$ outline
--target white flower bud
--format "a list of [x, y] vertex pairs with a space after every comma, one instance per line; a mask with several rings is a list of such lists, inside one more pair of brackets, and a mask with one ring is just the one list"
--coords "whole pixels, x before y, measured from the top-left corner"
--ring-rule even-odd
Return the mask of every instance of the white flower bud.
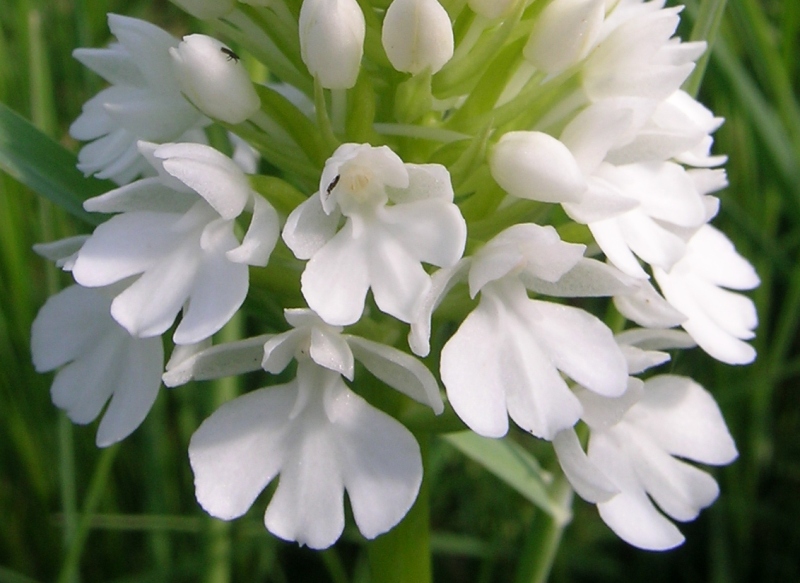
[[216, 39], [199, 34], [186, 35], [178, 47], [170, 49], [175, 72], [184, 95], [201, 111], [211, 117], [232, 124], [241, 123], [255, 113], [260, 107], [260, 100], [247, 73], [236, 54]]
[[564, 144], [555, 138], [541, 132], [523, 131], [505, 133], [494, 149], [490, 159], [490, 168], [492, 176], [502, 188], [515, 197], [553, 203], [574, 202], [581, 200], [587, 188], [586, 180], [574, 157]]
[[454, 40], [451, 22], [447, 13], [437, 0], [394, 0], [387, 10], [383, 24], [382, 35], [382, 43], [388, 58], [394, 68], [400, 71], [417, 74], [428, 68], [435, 74], [453, 57], [454, 47]]
[[479, 15], [489, 19], [494, 19], [503, 16], [507, 16], [516, 3], [516, 0], [468, 0], [468, 4], [472, 11]]
[[172, 2], [185, 11], [198, 19], [207, 20], [221, 17], [232, 11], [236, 0], [172, 0]]
[[299, 34], [302, 59], [311, 74], [316, 77], [324, 88], [333, 89], [346, 89], [354, 86], [358, 76], [363, 50], [366, 26], [364, 16], [356, 0], [304, 0], [299, 14]]
[[548, 73], [558, 73], [578, 62], [587, 55], [596, 41], [605, 15], [605, 0], [555, 0], [542, 11], [523, 51], [524, 57], [538, 68]]

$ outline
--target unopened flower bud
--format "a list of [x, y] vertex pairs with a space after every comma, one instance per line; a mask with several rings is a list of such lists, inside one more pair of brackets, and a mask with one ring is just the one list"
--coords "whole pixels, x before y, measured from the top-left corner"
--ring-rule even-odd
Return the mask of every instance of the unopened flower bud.
[[354, 86], [358, 76], [363, 50], [366, 27], [363, 13], [356, 0], [304, 0], [299, 14], [299, 34], [302, 59], [311, 74], [317, 78], [322, 87], [330, 89], [346, 89]]
[[172, 0], [172, 2], [191, 15], [199, 19], [208, 20], [221, 17], [232, 11], [236, 0]]
[[515, 197], [553, 203], [576, 202], [580, 200], [587, 188], [586, 180], [575, 159], [566, 146], [556, 138], [541, 132], [523, 131], [505, 133], [494, 149], [490, 161], [491, 175], [502, 188]]
[[183, 93], [195, 106], [210, 117], [232, 124], [241, 123], [255, 113], [260, 107], [260, 100], [246, 71], [239, 61], [239, 57], [230, 49], [216, 39], [200, 34], [194, 34], [185, 37], [178, 47], [170, 49], [175, 71]]
[[586, 56], [597, 39], [605, 14], [605, 0], [555, 0], [542, 11], [523, 51], [524, 57], [538, 68], [548, 73], [558, 73], [578, 62]]
[[394, 68], [400, 71], [417, 74], [428, 68], [435, 74], [453, 57], [454, 47], [454, 40], [451, 22], [447, 13], [437, 0], [394, 0], [387, 10], [383, 24], [382, 35], [382, 43], [388, 58]]

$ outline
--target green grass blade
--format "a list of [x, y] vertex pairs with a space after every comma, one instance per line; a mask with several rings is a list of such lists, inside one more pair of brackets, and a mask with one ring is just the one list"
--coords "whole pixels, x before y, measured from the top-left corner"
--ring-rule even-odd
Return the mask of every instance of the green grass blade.
[[552, 499], [548, 491], [549, 476], [542, 470], [538, 462], [531, 454], [515, 443], [507, 439], [492, 439], [482, 437], [470, 431], [466, 431], [442, 436], [448, 443], [485, 468], [553, 518], [559, 524], [563, 525], [571, 520], [571, 512], [557, 501]]
[[76, 157], [47, 136], [4, 104], [0, 103], [0, 169], [84, 222], [94, 225], [100, 222], [99, 217], [85, 211], [82, 207], [83, 200], [103, 193], [116, 187], [111, 182], [85, 178], [75, 167]]

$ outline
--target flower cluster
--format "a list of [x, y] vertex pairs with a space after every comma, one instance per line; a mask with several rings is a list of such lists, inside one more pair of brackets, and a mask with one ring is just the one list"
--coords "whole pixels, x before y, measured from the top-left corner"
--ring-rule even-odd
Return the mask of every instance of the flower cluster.
[[[509, 418], [524, 431], [552, 443], [566, 478], [622, 539], [645, 549], [668, 549], [683, 541], [671, 520], [690, 521], [719, 494], [712, 476], [684, 460], [714, 465], [730, 463], [738, 454], [711, 394], [688, 377], [651, 372], [671, 358], [667, 351], [698, 346], [725, 364], [746, 364], [756, 357], [748, 341], [757, 323], [753, 303], [738, 291], [757, 287], [759, 278], [722, 232], [711, 226], [726, 179], [722, 157], [711, 155], [712, 134], [723, 122], [681, 89], [706, 45], [675, 38], [680, 10], [653, 0], [468, 0], [394, 0], [385, 8], [354, 0], [244, 1], [174, 0], [195, 17], [212, 20], [240, 54], [210, 36], [190, 35], [180, 41], [149, 23], [110, 14], [109, 26], [119, 42], [106, 49], [78, 49], [74, 55], [113, 84], [90, 100], [70, 131], [85, 144], [78, 165], [85, 173], [114, 179], [120, 187], [84, 203], [88, 211], [114, 214], [90, 235], [40, 246], [39, 252], [73, 274], [76, 284], [47, 301], [33, 325], [32, 352], [38, 371], [57, 370], [52, 398], [77, 424], [93, 421], [110, 398], [96, 437], [102, 447], [128, 436], [143, 421], [160, 387], [256, 371], [278, 375], [296, 360], [296, 376], [288, 383], [251, 391], [223, 405], [197, 429], [188, 447], [199, 503], [212, 515], [228, 520], [242, 515], [276, 476], [281, 479], [265, 513], [265, 527], [281, 538], [322, 549], [334, 543], [343, 530], [345, 490], [361, 534], [370, 539], [394, 527], [414, 504], [424, 467], [416, 437], [402, 422], [404, 410], [452, 408], [470, 431], [497, 439], [509, 432]], [[215, 346], [211, 339], [247, 300], [250, 271], [264, 268], [277, 252], [282, 256], [269, 271], [271, 295], [283, 306], [289, 329]], [[211, 147], [203, 129], [215, 124], [227, 130], [233, 159]], [[254, 85], [245, 65], [258, 62], [274, 82]], [[613, 330], [588, 308], [616, 309]], [[165, 368], [160, 336], [170, 331], [174, 350]], [[379, 394], [388, 386], [405, 395], [403, 404]], [[300, 287], [303, 305], [286, 290]]]

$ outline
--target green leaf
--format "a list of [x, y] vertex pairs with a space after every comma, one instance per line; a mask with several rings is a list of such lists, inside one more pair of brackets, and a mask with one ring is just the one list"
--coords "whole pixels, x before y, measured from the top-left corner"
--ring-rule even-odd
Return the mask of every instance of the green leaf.
[[549, 484], [552, 480], [550, 475], [542, 469], [538, 462], [529, 452], [509, 439], [494, 439], [482, 437], [470, 431], [442, 435], [445, 440], [472, 460], [478, 463], [553, 518], [556, 523], [563, 526], [571, 520], [571, 512], [549, 494]]
[[83, 200], [106, 192], [116, 187], [114, 183], [84, 177], [77, 169], [75, 156], [4, 104], [0, 103], [0, 169], [74, 216], [90, 224], [95, 225], [101, 222], [99, 217], [85, 211], [82, 206]]

